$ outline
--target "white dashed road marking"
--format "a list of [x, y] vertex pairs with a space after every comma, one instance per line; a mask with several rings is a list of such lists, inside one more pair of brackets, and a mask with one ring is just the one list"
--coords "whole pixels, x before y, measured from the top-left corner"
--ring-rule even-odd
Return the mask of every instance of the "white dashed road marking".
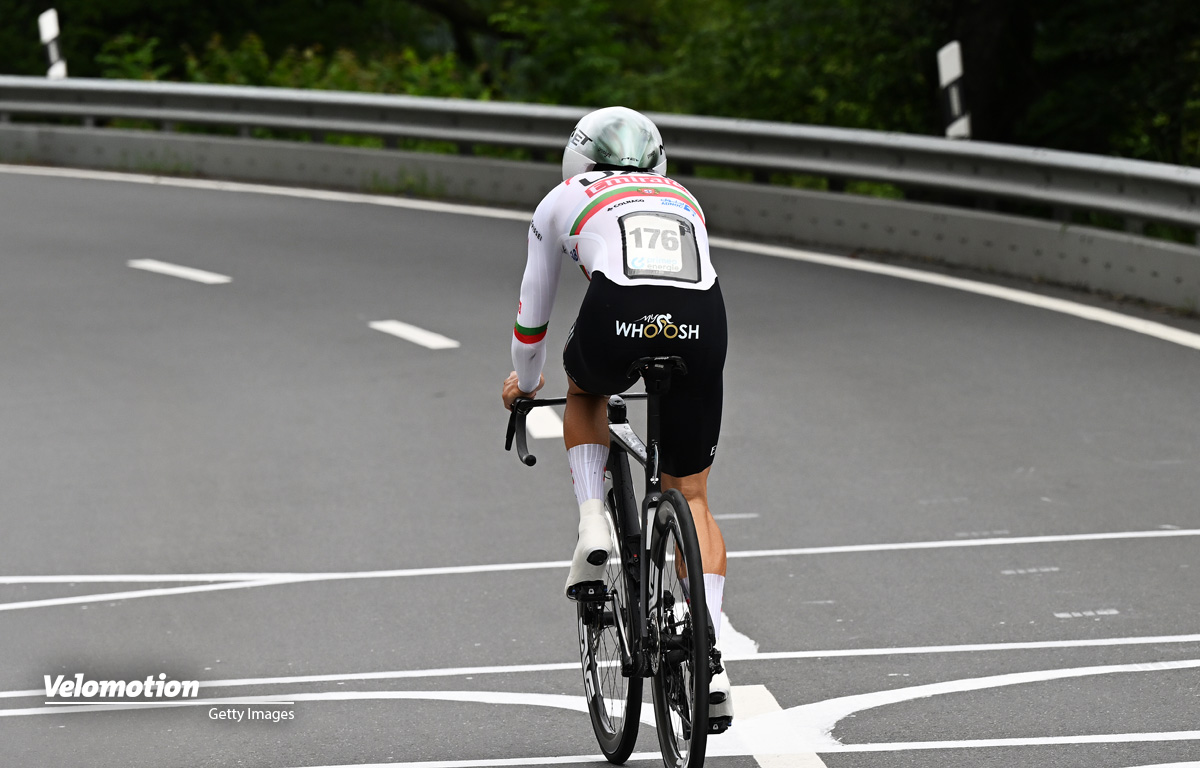
[[[1010, 288], [913, 269], [785, 247], [712, 237], [709, 243], [715, 247], [888, 276], [981, 295], [1056, 312], [1120, 328], [1200, 351], [1200, 334], [1108, 310]], [[177, 178], [128, 173], [0, 164], [0, 172], [36, 176], [99, 180], [220, 191], [231, 191], [315, 200], [364, 204], [527, 222], [531, 212], [385, 196], [201, 179]]]
[[1056, 612], [1054, 616], [1061, 619], [1080, 618], [1089, 618], [1118, 615], [1120, 610], [1114, 609], [1099, 609], [1097, 610], [1092, 610], [1069, 612]]
[[545, 439], [556, 438], [561, 439], [563, 435], [563, 421], [551, 407], [533, 408], [526, 417], [526, 427], [528, 436], [533, 439]]
[[1057, 567], [1036, 567], [1034, 568], [1001, 570], [1001, 575], [1023, 575], [1047, 573], [1055, 573], [1061, 570]]
[[437, 333], [395, 320], [386, 320], [368, 323], [370, 328], [389, 334], [433, 350], [451, 349], [461, 347], [459, 342]]
[[128, 260], [127, 265], [132, 268], [194, 281], [206, 284], [221, 284], [230, 283], [232, 279], [228, 276], [193, 268], [150, 259]]

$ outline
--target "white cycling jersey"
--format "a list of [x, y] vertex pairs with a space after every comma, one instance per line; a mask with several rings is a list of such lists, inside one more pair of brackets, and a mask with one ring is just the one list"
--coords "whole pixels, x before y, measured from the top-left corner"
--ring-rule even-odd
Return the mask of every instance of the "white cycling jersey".
[[617, 285], [661, 285], [701, 291], [712, 287], [717, 278], [710, 259], [708, 237], [701, 208], [684, 186], [664, 176], [640, 172], [592, 171], [569, 178], [549, 192], [537, 208], [529, 228], [528, 251], [512, 345], [512, 356], [520, 390], [528, 392], [536, 387], [545, 362], [545, 338], [564, 255], [576, 262], [589, 280], [597, 271]]

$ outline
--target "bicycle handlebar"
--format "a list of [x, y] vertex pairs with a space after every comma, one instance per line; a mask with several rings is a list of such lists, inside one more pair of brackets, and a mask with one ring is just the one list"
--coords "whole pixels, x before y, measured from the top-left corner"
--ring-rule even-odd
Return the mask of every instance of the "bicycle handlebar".
[[533, 408], [554, 405], [561, 405], [566, 403], [566, 398], [549, 398], [537, 400], [528, 398], [518, 398], [513, 404], [508, 424], [505, 446], [506, 451], [511, 451], [515, 437], [519, 460], [527, 466], [535, 466], [537, 458], [528, 451], [527, 440], [526, 419], [528, 414]]
[[[540, 399], [518, 398], [514, 401], [507, 427], [505, 446], [505, 451], [511, 451], [515, 440], [519, 459], [522, 463], [531, 467], [536, 464], [537, 458], [529, 452], [527, 441], [526, 419], [528, 414], [532, 409], [545, 406], [563, 405], [568, 401], [565, 397]], [[643, 399], [648, 399], [647, 393], [628, 393], [619, 397], [626, 400]]]

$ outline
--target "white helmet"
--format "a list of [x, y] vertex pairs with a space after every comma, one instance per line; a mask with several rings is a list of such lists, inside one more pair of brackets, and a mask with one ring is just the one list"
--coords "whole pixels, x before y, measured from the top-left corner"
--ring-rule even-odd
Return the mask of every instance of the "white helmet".
[[563, 179], [596, 169], [636, 169], [662, 175], [666, 172], [666, 155], [661, 136], [653, 122], [639, 112], [623, 107], [616, 106], [596, 110], [584, 116], [575, 127], [563, 155]]

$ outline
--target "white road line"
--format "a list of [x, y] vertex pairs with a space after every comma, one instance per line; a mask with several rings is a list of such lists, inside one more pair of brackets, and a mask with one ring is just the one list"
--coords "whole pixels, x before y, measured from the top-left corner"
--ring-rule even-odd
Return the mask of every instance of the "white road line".
[[754, 519], [760, 517], [760, 513], [728, 513], [712, 515], [714, 519], [719, 520]]
[[[1144, 672], [1166, 672], [1200, 668], [1200, 659], [1177, 661], [1044, 670], [957, 680], [847, 696], [776, 711], [750, 696], [751, 710], [758, 709], [758, 714], [740, 719], [739, 728], [711, 741], [712, 755], [765, 755], [813, 758], [815, 753], [890, 751], [1054, 744], [1150, 742], [1200, 740], [1200, 731], [1145, 733], [1092, 734], [1081, 736], [1036, 737], [932, 742], [893, 742], [844, 745], [832, 737], [832, 731], [842, 719], [866, 710], [941, 695], [1083, 677]], [[509, 706], [517, 705], [550, 707], [583, 713], [588, 709], [582, 696], [488, 691], [334, 691], [234, 698], [220, 701], [293, 702], [405, 700], [416, 701], [448, 701]], [[123, 708], [141, 709], [153, 704], [159, 708], [208, 707], [211, 699], [88, 705], [71, 708], [42, 707], [0, 710], [0, 717], [66, 715]], [[651, 713], [643, 709], [642, 721], [653, 725]], [[797, 761], [787, 765], [806, 765]]]
[[[222, 591], [309, 582], [467, 574], [564, 568], [570, 565], [569, 561], [539, 562], [355, 572], [298, 574], [294, 573], [241, 574], [239, 579], [229, 578], [230, 574], [201, 574], [151, 577], [161, 581], [223, 581], [227, 583], [83, 595], [27, 601], [0, 603], [0, 611], [6, 611], [205, 592]], [[1200, 536], [1200, 530], [1153, 530], [1130, 532], [937, 541], [730, 552], [728, 559], [933, 549], [1024, 544]], [[18, 576], [0, 577], [0, 584], [91, 582], [123, 583], [151, 578], [143, 574], [134, 576], [36, 576], [32, 577]]]
[[[305, 766], [305, 768], [521, 768], [525, 766], [558, 765], [567, 765], [583, 763], [595, 763], [603, 765], [605, 761], [603, 754], [561, 756], [454, 760], [360, 764], [347, 764], [316, 766]], [[635, 752], [628, 758], [628, 762], [638, 762], [647, 761], [662, 762], [662, 755], [657, 752]]]
[[526, 427], [528, 436], [533, 439], [549, 439], [554, 438], [561, 439], [563, 435], [563, 421], [551, 407], [533, 408], [526, 417]]
[[[454, 760], [360, 764], [347, 764], [316, 766], [305, 766], [305, 768], [522, 768], [526, 766], [557, 765], [567, 765], [585, 763], [595, 763], [603, 765], [605, 761], [603, 754], [561, 756]], [[646, 761], [661, 762], [662, 756], [657, 752], [635, 752], [629, 757], [627, 762], [639, 762]]]
[[[1200, 659], [1175, 661], [1042, 670], [949, 681], [842, 697], [796, 707], [750, 720], [741, 725], [740, 737], [761, 751], [779, 754], [803, 752], [878, 751], [926, 748], [909, 743], [844, 745], [830, 735], [839, 721], [866, 710], [940, 695], [985, 690], [1023, 684], [1114, 674], [1175, 671], [1200, 668]], [[1200, 730], [1167, 734], [1120, 734], [1067, 737], [1065, 743], [1079, 743], [1076, 739], [1093, 740], [1097, 743], [1130, 741], [1177, 740], [1200, 739]], [[1010, 746], [1038, 743], [1044, 736], [1024, 739], [999, 740]], [[934, 742], [933, 743], [986, 746], [986, 742]]]
[[[283, 583], [331, 580], [461, 574], [560, 568], [571, 565], [569, 561], [552, 561], [351, 572], [259, 572], [168, 574], [122, 574], [20, 575], [0, 576], [0, 584], [148, 583], [191, 582], [239, 582], [267, 580]], [[733, 551], [728, 553], [729, 558], [742, 558], [912, 550], [1108, 540], [1127, 540], [1200, 536], [1200, 529], [1157, 530], [1056, 535], [993, 539], [927, 541], [764, 550]]]
[[[327, 765], [321, 766], [308, 766], [304, 768], [518, 768], [522, 766], [565, 765], [594, 762], [600, 764], [604, 763], [604, 757], [598, 754], [569, 756], [460, 760]], [[1200, 768], [1200, 762], [1185, 762], [1147, 766], [1134, 766], [1130, 768]], [[656, 752], [632, 753], [628, 761], [661, 761], [661, 755]], [[845, 751], [859, 751], [849, 746]]]
[[1096, 638], [1072, 640], [1058, 640], [930, 646], [802, 651], [764, 652], [744, 657], [729, 656], [731, 661], [807, 659], [884, 656], [891, 655], [915, 655], [1058, 649], [1169, 644], [1200, 643], [1200, 634], [1148, 637]]
[[1080, 618], [1093, 618], [1105, 616], [1119, 615], [1119, 609], [1103, 609], [1054, 613], [1054, 617], [1063, 619]]
[[1200, 335], [1163, 324], [1067, 300], [1049, 297], [1026, 291], [909, 268], [835, 256], [779, 246], [772, 246], [714, 237], [710, 239], [710, 244], [716, 247], [898, 278], [976, 294], [1051, 311], [1119, 328], [1190, 348], [1200, 350]]
[[395, 320], [369, 322], [369, 327], [414, 343], [432, 350], [452, 349], [461, 347], [459, 342], [437, 333]]
[[720, 618], [720, 635], [721, 639], [720, 648], [723, 655], [728, 659], [749, 657], [759, 653], [759, 646], [757, 642], [734, 627], [726, 613], [722, 610]]
[[206, 284], [221, 284], [230, 283], [232, 279], [228, 276], [193, 268], [150, 259], [128, 260], [127, 265], [132, 268], [185, 279]]
[[[587, 701], [582, 695], [545, 694], [483, 691], [334, 691], [330, 692], [285, 694], [274, 696], [261, 696], [214, 699], [175, 699], [169, 700], [87, 704], [72, 708], [42, 707], [16, 709], [0, 709], [0, 717], [17, 717], [51, 715], [66, 715], [127, 709], [160, 709], [210, 706], [216, 703], [227, 704], [274, 704], [331, 701], [386, 700], [446, 701], [503, 705], [519, 705], [547, 707], [587, 713]], [[653, 712], [644, 708], [641, 720], [653, 726]]]
[[434, 201], [306, 188], [298, 188], [226, 181], [172, 177], [105, 171], [0, 164], [0, 173], [22, 175], [134, 183], [166, 187], [255, 194], [330, 202], [362, 204], [517, 221], [527, 223], [532, 213], [488, 207], [446, 203]]
[[1001, 575], [1027, 575], [1034, 574], [1055, 573], [1060, 572], [1060, 567], [1032, 567], [1034, 568], [1014, 569], [1010, 569], [1001, 571]]
[[[818, 253], [790, 247], [765, 245], [725, 238], [712, 237], [709, 243], [715, 247], [881, 275], [977, 294], [1056, 312], [1138, 333], [1200, 351], [1200, 335], [1170, 326], [1066, 300], [1047, 297], [1025, 291], [913, 269]], [[363, 204], [526, 222], [532, 213], [480, 206], [462, 205], [404, 198], [256, 184], [73, 169], [21, 166], [0, 164], [0, 173], [146, 184], [171, 187], [257, 194], [332, 202]]]
[[40, 600], [0, 603], [0, 611], [5, 611], [79, 604], [81, 605], [99, 602], [124, 600], [236, 589], [250, 588], [288, 583], [277, 579], [260, 579], [260, 580], [200, 585], [196, 586], [167, 588], [72, 596]]
[[[1200, 634], [1187, 635], [1088, 639], [963, 645], [814, 650], [775, 652], [726, 652], [723, 658], [727, 661], [739, 662], [907, 655], [931, 655], [956, 653], [1012, 651], [1200, 643]], [[578, 661], [568, 662], [494, 666], [483, 666], [276, 677], [267, 677], [200, 681], [201, 689], [383, 680], [575, 671], [579, 669]], [[45, 695], [45, 689], [0, 691], [0, 699], [39, 697]], [[722, 646], [726, 646], [723, 628]]]
[[843, 745], [837, 752], [885, 752], [948, 749], [995, 748], [1021, 746], [1041, 746], [1064, 745], [1164, 742], [1200, 740], [1200, 731], [1181, 731], [1176, 732], [1106, 734], [1054, 737], [1005, 738], [931, 742], [903, 742]]
[[[737, 727], [720, 736], [709, 738], [707, 756], [713, 757], [745, 754], [748, 750], [761, 768], [826, 768], [825, 763], [814, 753], [780, 754], [761, 754], [753, 752], [753, 745], [746, 745], [737, 738]], [[736, 720], [743, 721], [783, 710], [765, 685], [732, 686], [732, 697], [736, 707], [735, 716]]]
[[971, 539], [883, 544], [853, 545], [732, 552], [728, 553], [728, 558], [742, 558], [894, 551], [1014, 545], [1021, 544], [1054, 543], [1171, 537], [1176, 536], [1200, 536], [1200, 530], [1188, 530], [1160, 530], [1083, 534], [1013, 537], [982, 539]]

